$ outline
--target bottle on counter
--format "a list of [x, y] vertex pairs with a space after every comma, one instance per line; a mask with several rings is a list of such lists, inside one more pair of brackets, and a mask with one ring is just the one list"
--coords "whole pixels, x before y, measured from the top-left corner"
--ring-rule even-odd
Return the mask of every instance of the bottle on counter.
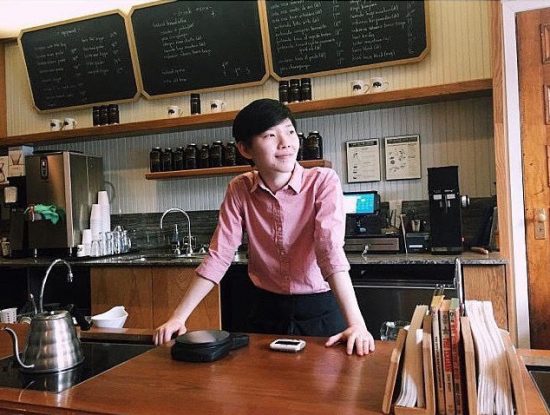
[[108, 124], [119, 124], [119, 109], [117, 104], [112, 104], [108, 105]]
[[185, 169], [196, 169], [197, 167], [197, 146], [195, 143], [191, 143], [186, 147], [185, 152], [185, 157], [184, 161]]
[[190, 96], [190, 111], [191, 115], [200, 114], [201, 114], [201, 107], [200, 94], [196, 93], [192, 93]]
[[162, 171], [172, 171], [173, 169], [173, 154], [172, 150], [170, 147], [166, 148], [162, 154]]
[[222, 167], [223, 165], [223, 143], [219, 140], [218, 140], [214, 142], [210, 148], [210, 152], [209, 156], [210, 162], [210, 167]]
[[300, 87], [301, 101], [311, 101], [312, 99], [311, 79], [309, 78], [302, 78], [301, 80]]
[[311, 131], [308, 135], [305, 142], [304, 149], [304, 160], [313, 160], [322, 159], [323, 155], [323, 151], [322, 138], [318, 131]]
[[173, 154], [173, 166], [174, 170], [183, 170], [184, 168], [184, 148], [182, 147], [177, 147], [176, 151]]
[[94, 106], [92, 110], [92, 114], [93, 126], [99, 126], [100, 124], [100, 106]]
[[279, 82], [279, 101], [284, 104], [288, 104], [289, 102], [289, 82], [284, 80]]
[[292, 79], [290, 80], [289, 93], [289, 102], [294, 103], [294, 102], [298, 102], [301, 100], [300, 87], [300, 80], [298, 79]]
[[150, 160], [150, 171], [153, 172], [158, 172], [162, 171], [162, 151], [160, 147], [153, 147], [151, 151], [149, 156]]
[[237, 165], [237, 156], [238, 150], [236, 146], [234, 141], [229, 141], [225, 147], [224, 152], [224, 165], [227, 166], [233, 166]]
[[108, 107], [107, 105], [103, 105], [99, 107], [99, 125], [108, 125]]
[[210, 146], [207, 144], [202, 144], [202, 145], [198, 152], [198, 168], [210, 168], [209, 159]]

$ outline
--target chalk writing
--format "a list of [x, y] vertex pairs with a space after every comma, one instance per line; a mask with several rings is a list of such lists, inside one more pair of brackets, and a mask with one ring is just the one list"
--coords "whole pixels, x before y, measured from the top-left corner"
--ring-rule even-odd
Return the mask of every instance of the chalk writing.
[[137, 90], [123, 17], [117, 14], [111, 14], [53, 26], [23, 33], [19, 43], [23, 51], [28, 72], [35, 105], [42, 110], [90, 104], [97, 102], [112, 101], [132, 98], [137, 94]]
[[424, 5], [423, 1], [377, 1], [351, 0], [346, 2], [293, 0], [294, 1], [267, 1], [267, 15], [274, 72], [282, 77], [327, 71], [418, 57], [427, 48]]
[[145, 92], [150, 95], [160, 95], [228, 85], [260, 81], [266, 74], [257, 3], [249, 1], [226, 2], [206, 1], [179, 1], [148, 6], [134, 10], [131, 19]]

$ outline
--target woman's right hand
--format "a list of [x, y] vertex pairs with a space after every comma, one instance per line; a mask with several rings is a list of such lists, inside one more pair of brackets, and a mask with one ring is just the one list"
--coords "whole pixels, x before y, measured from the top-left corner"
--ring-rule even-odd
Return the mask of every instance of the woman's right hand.
[[158, 327], [155, 331], [153, 338], [155, 345], [159, 345], [167, 342], [171, 340], [174, 334], [179, 335], [184, 334], [187, 330], [185, 326], [185, 322], [180, 319], [172, 317], [166, 322], [162, 325]]

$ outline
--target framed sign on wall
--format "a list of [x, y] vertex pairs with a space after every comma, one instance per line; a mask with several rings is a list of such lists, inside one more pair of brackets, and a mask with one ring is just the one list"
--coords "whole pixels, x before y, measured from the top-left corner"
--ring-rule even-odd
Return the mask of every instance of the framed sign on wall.
[[346, 142], [347, 170], [347, 179], [348, 183], [379, 181], [381, 180], [380, 161], [380, 147], [378, 138], [373, 138]]
[[416, 179], [421, 178], [420, 141], [419, 135], [407, 135], [395, 137], [384, 137], [385, 168], [385, 180]]

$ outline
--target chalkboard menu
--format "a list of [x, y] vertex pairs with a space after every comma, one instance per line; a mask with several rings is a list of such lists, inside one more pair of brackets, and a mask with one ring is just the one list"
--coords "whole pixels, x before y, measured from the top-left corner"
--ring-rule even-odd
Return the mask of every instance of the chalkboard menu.
[[260, 25], [258, 5], [256, 1], [176, 1], [135, 7], [131, 13], [131, 22], [144, 94], [149, 97], [166, 95], [184, 92], [248, 84], [262, 84], [268, 77], [267, 66]]
[[424, 1], [266, 1], [266, 8], [271, 60], [271, 71], [274, 77], [278, 78], [355, 70], [360, 66], [394, 64], [398, 61], [409, 62], [422, 59], [427, 52], [428, 46], [425, 6]]
[[139, 95], [130, 50], [124, 16], [116, 11], [91, 16], [81, 19], [64, 22], [60, 24], [48, 25], [22, 31], [18, 39], [24, 57], [35, 107], [39, 110], [49, 110], [67, 107], [89, 106], [96, 103], [115, 102], [134, 99]]

